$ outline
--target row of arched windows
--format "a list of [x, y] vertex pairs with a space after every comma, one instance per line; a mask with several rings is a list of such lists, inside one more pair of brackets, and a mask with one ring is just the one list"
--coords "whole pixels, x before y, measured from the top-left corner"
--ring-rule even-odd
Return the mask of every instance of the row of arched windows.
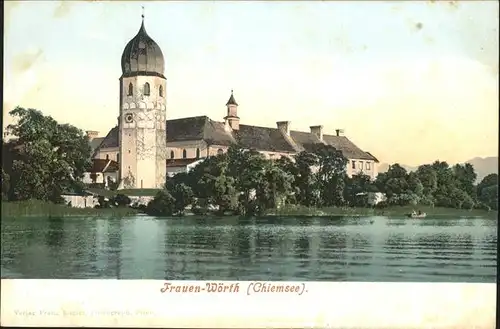
[[[187, 158], [187, 151], [188, 150], [184, 149], [182, 151], [182, 158], [185, 159]], [[197, 159], [200, 158], [200, 153], [201, 153], [199, 148], [197, 148], [196, 151], [196, 157]], [[170, 158], [173, 159], [175, 158], [175, 153], [176, 152], [172, 151], [170, 153]], [[218, 155], [223, 154], [223, 150], [222, 149], [218, 149], [217, 152]]]
[[[147, 82], [146, 82], [143, 87], [143, 94], [146, 96], [150, 96], [151, 91], [150, 84]], [[133, 84], [131, 83], [129, 83], [128, 90], [128, 96], [133, 96]], [[163, 86], [160, 85], [159, 88], [158, 93], [160, 97], [163, 97]]]

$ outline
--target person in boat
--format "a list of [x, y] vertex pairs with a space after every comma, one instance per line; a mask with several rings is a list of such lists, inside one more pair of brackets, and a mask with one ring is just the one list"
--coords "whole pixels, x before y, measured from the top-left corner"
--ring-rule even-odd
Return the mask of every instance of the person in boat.
[[418, 210], [418, 214], [419, 216], [423, 214], [422, 213], [421, 210]]
[[415, 210], [413, 210], [411, 214], [412, 216], [416, 216], [417, 214]]

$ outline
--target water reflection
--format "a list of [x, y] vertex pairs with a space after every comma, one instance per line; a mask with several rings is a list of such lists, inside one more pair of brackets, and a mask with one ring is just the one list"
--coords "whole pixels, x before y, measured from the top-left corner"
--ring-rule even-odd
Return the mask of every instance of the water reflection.
[[156, 219], [145, 217], [120, 219], [64, 219], [60, 218], [40, 219], [28, 218], [2, 221], [2, 277], [21, 278], [115, 278], [122, 279], [265, 280], [410, 281], [451, 281], [496, 282], [496, 245], [497, 241], [496, 222], [478, 218], [416, 220], [400, 218], [261, 218], [245, 219], [233, 217], [213, 218]]
[[51, 217], [47, 220], [48, 222], [48, 229], [46, 233], [46, 244], [50, 247], [59, 247], [62, 245], [64, 238], [64, 222], [62, 218], [57, 218]]

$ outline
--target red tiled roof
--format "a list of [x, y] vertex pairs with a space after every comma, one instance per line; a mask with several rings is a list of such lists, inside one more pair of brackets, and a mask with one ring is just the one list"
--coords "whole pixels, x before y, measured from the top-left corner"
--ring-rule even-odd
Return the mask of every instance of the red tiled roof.
[[111, 172], [118, 171], [119, 169], [119, 165], [116, 161], [103, 159], [92, 159], [92, 166], [90, 170], [90, 172], [96, 173], [99, 172], [99, 173], [104, 172]]

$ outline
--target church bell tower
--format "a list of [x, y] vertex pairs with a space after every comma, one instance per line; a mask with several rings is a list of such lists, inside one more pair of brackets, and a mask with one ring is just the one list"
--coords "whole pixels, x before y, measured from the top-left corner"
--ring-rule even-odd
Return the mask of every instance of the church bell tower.
[[120, 181], [118, 189], [149, 188], [164, 188], [166, 176], [166, 79], [164, 75], [165, 61], [161, 50], [158, 45], [146, 32], [143, 13], [141, 26], [136, 36], [129, 41], [123, 52], [121, 60], [122, 74], [120, 80], [119, 150]]

